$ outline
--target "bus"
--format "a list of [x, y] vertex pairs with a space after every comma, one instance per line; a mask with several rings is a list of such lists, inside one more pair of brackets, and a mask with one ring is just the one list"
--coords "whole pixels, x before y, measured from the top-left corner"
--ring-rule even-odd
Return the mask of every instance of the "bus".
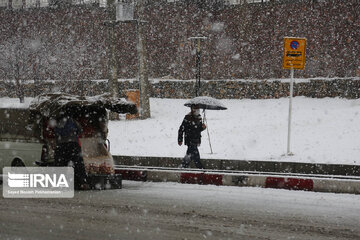
[[1, 175], [3, 167], [23, 167], [46, 166], [55, 166], [54, 154], [56, 146], [56, 140], [54, 131], [55, 125], [55, 119], [61, 114], [67, 114], [81, 125], [83, 131], [79, 136], [79, 141], [89, 189], [121, 188], [121, 174], [115, 174], [114, 163], [110, 150], [110, 142], [107, 138], [108, 130], [109, 111], [123, 114], [124, 113], [137, 114], [137, 108], [134, 103], [119, 99], [115, 99], [106, 94], [92, 97], [83, 97], [60, 93], [40, 95], [32, 100], [29, 105], [18, 107], [4, 107], [0, 108], [0, 172]]

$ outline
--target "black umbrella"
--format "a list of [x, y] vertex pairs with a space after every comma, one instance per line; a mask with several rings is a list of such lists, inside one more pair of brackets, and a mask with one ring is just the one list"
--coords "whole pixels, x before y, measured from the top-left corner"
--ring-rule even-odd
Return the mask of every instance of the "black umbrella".
[[195, 105], [202, 109], [203, 109], [203, 115], [204, 121], [207, 127], [207, 132], [209, 141], [210, 151], [211, 149], [211, 154], [213, 154], [211, 143], [210, 136], [208, 128], [208, 125], [205, 112], [206, 109], [211, 110], [226, 110], [227, 108], [218, 100], [214, 98], [206, 96], [199, 96], [201, 97], [196, 97], [186, 102], [184, 105], [190, 107]]
[[184, 105], [190, 107], [193, 105], [195, 105], [200, 106], [198, 107], [202, 109], [217, 110], [226, 110], [227, 108], [218, 100], [214, 98], [206, 96], [199, 96], [201, 97], [196, 97], [186, 102]]

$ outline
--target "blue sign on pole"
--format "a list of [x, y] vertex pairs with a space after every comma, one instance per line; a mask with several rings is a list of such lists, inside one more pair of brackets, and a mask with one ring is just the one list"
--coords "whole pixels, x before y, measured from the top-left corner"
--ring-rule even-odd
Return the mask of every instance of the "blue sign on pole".
[[290, 47], [295, 50], [300, 46], [298, 45], [300, 45], [298, 41], [293, 41], [290, 43]]
[[306, 40], [305, 38], [295, 38], [285, 37], [284, 40], [284, 47], [283, 64], [283, 68], [286, 69], [299, 69], [303, 70], [305, 66], [305, 62]]

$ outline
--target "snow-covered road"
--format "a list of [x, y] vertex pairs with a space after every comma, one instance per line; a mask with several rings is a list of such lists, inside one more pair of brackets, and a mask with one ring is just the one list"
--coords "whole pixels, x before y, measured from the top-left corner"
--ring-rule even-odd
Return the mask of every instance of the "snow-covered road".
[[151, 183], [124, 181], [124, 188], [119, 190], [76, 192], [75, 197], [71, 199], [0, 199], [0, 239], [103, 239], [250, 239], [272, 239], [276, 240], [289, 239], [309, 239], [313, 240], [328, 239], [360, 239], [360, 214], [359, 195], [323, 193], [253, 188], [224, 187], [180, 184], [174, 183]]

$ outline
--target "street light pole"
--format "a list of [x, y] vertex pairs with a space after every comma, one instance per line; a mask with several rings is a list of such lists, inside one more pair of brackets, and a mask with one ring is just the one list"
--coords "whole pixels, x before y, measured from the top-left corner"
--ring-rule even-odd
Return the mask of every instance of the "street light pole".
[[[109, 56], [108, 63], [108, 89], [110, 94], [112, 98], [117, 99], [119, 96], [119, 91], [117, 79], [117, 63], [115, 51], [116, 51], [115, 36], [115, 25], [117, 24], [116, 17], [116, 9], [115, 0], [107, 0], [108, 21], [105, 21], [105, 25], [107, 26], [108, 32], [108, 52]], [[119, 115], [116, 113], [110, 112], [110, 120], [119, 120]]]
[[109, 56], [109, 76], [108, 74], [109, 80], [109, 93], [110, 91], [112, 97], [117, 98], [118, 98], [118, 94], [117, 73], [117, 64], [115, 50], [116, 52], [115, 35], [116, 15], [116, 11], [115, 0], [107, 0], [107, 6], [108, 16], [109, 20], [105, 23], [108, 27], [108, 34], [109, 40], [108, 38]]
[[115, 53], [116, 49], [115, 40], [115, 26], [119, 23], [136, 23], [137, 31], [137, 42], [138, 64], [138, 71], [140, 99], [140, 117], [143, 119], [150, 118], [149, 88], [146, 53], [145, 42], [143, 31], [143, 26], [146, 22], [141, 20], [141, 16], [143, 16], [144, 10], [144, 0], [137, 0], [138, 6], [138, 15], [139, 19], [133, 19], [134, 9], [134, 5], [131, 0], [107, 0], [107, 7], [109, 20], [104, 23], [108, 26], [109, 34], [109, 91], [114, 98], [118, 98], [119, 92], [117, 78], [117, 62]]
[[198, 84], [198, 86], [196, 96], [199, 96], [201, 87], [200, 81], [201, 77], [201, 40], [199, 39], [197, 39], [196, 57], [196, 67], [197, 69], [196, 80]]
[[109, 68], [110, 66], [109, 73], [109, 89], [112, 97], [117, 98], [118, 98], [119, 94], [119, 92], [117, 80], [117, 63], [115, 51], [116, 51], [115, 36], [115, 31], [114, 27], [115, 23], [111, 23], [109, 28], [110, 44], [110, 51]]
[[201, 81], [200, 83], [201, 77], [201, 40], [204, 40], [208, 38], [206, 37], [190, 37], [189, 40], [196, 40], [196, 67], [197, 71], [196, 76], [195, 91], [195, 95], [196, 97], [200, 95], [201, 93]]

